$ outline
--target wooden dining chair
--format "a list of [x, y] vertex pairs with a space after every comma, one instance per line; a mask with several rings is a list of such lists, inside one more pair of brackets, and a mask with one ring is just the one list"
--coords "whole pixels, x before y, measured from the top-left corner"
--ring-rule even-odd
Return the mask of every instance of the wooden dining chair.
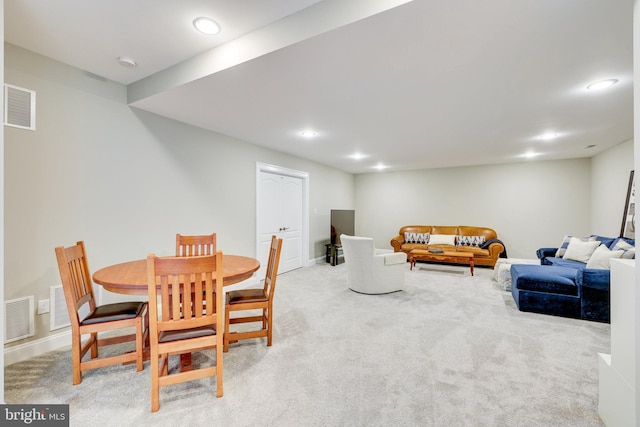
[[[81, 384], [83, 371], [110, 365], [135, 362], [138, 371], [143, 370], [143, 343], [146, 337], [148, 321], [147, 303], [134, 301], [97, 305], [94, 295], [92, 282], [84, 242], [79, 240], [76, 245], [66, 248], [61, 246], [55, 248], [56, 256], [71, 325], [72, 350], [72, 363], [73, 385]], [[135, 351], [108, 357], [98, 358], [98, 348], [134, 340], [136, 344]], [[122, 329], [135, 327], [135, 334], [121, 335], [98, 340], [98, 333]], [[82, 360], [90, 348], [92, 356], [87, 360]], [[89, 335], [88, 339], [82, 344], [82, 335]], [[85, 310], [89, 313], [85, 316], [81, 315]]]
[[[222, 252], [218, 251], [215, 255], [188, 257], [160, 257], [150, 254], [147, 259], [147, 276], [150, 316], [151, 378], [151, 408], [153, 413], [159, 410], [159, 387], [166, 386], [212, 376], [216, 376], [216, 397], [223, 397], [223, 311], [216, 311], [214, 307], [223, 307], [222, 296], [223, 277]], [[169, 371], [169, 355], [186, 354], [215, 347], [216, 351], [215, 364], [180, 372]], [[161, 303], [161, 312], [158, 311], [158, 296]], [[214, 305], [214, 298], [218, 299]]]
[[[229, 343], [236, 342], [240, 340], [267, 337], [267, 346], [272, 346], [273, 302], [282, 243], [282, 238], [272, 237], [263, 288], [244, 289], [231, 291], [226, 293], [225, 318], [224, 351], [227, 352], [229, 348]], [[230, 324], [250, 323], [261, 322], [261, 328], [257, 330], [230, 332]], [[248, 315], [230, 318], [230, 313], [258, 309], [262, 311], [261, 315]]]
[[[176, 250], [175, 255], [176, 257], [197, 256], [212, 255], [216, 253], [216, 232], [209, 235], [186, 235], [176, 234]], [[216, 310], [215, 305], [213, 310]]]
[[176, 234], [176, 248], [175, 257], [212, 255], [216, 253], [216, 233], [209, 235], [203, 235], [185, 236], [180, 234]]

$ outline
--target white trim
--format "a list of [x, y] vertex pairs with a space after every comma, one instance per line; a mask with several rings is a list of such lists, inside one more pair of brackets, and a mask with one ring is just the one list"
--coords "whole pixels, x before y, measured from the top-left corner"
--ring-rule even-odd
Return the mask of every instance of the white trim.
[[309, 267], [315, 264], [326, 264], [326, 256], [324, 255], [319, 257], [318, 257], [311, 261], [307, 267]]
[[307, 266], [311, 265], [309, 258], [309, 173], [306, 172], [258, 162], [256, 162], [256, 219], [255, 224], [256, 228], [255, 232], [256, 252], [256, 258], [260, 249], [260, 232], [258, 220], [260, 218], [259, 205], [260, 196], [259, 192], [260, 188], [260, 176], [261, 172], [265, 172], [278, 174], [302, 179], [303, 183], [302, 208], [302, 266]]
[[71, 345], [71, 331], [67, 329], [67, 331], [40, 339], [31, 341], [5, 349], [4, 354], [4, 366], [8, 366], [46, 353], [55, 350]]

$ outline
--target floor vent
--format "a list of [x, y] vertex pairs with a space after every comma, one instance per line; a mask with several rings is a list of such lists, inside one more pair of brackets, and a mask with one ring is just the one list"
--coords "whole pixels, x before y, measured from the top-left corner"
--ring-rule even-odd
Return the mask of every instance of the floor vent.
[[68, 314], [64, 292], [62, 285], [50, 287], [50, 331], [51, 331], [65, 327], [70, 326], [70, 320]]
[[7, 84], [4, 84], [4, 112], [5, 110], [4, 121], [4, 125], [30, 130], [35, 130], [36, 95], [35, 91]]
[[26, 297], [5, 301], [5, 343], [8, 343], [36, 335], [35, 334], [34, 327], [35, 320], [34, 315], [34, 296]]

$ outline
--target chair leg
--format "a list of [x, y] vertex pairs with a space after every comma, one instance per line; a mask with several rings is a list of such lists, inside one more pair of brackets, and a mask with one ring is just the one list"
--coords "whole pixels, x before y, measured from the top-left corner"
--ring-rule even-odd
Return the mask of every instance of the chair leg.
[[223, 349], [219, 348], [219, 346], [216, 346], [216, 397], [223, 397]]
[[262, 329], [266, 329], [267, 327], [267, 316], [268, 312], [266, 308], [263, 308], [262, 311]]
[[223, 342], [224, 352], [228, 352], [229, 348], [229, 335], [230, 311], [228, 306], [225, 312], [225, 322], [224, 335]]
[[156, 413], [159, 409], [159, 386], [160, 364], [159, 356], [157, 350], [152, 348], [151, 355], [150, 365], [151, 373], [151, 411]]
[[93, 344], [91, 347], [91, 358], [94, 359], [98, 357], [98, 333], [93, 333], [92, 332], [91, 337], [93, 340]]
[[143, 371], [143, 342], [144, 338], [142, 324], [142, 318], [138, 318], [136, 326], [136, 365], [137, 371]]
[[267, 324], [267, 346], [271, 346], [272, 344], [272, 311], [269, 307], [268, 311]]
[[74, 334], [72, 338], [72, 367], [73, 385], [81, 384], [82, 380], [82, 373], [80, 363], [81, 365], [82, 353], [81, 355], [82, 348], [81, 341], [81, 337], [76, 334]]

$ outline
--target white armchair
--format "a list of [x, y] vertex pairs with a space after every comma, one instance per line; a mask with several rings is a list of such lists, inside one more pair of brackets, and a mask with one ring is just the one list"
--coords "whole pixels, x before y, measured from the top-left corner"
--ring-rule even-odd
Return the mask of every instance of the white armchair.
[[402, 252], [388, 253], [376, 255], [374, 242], [372, 238], [343, 235], [340, 236], [347, 272], [347, 279], [350, 289], [356, 292], [367, 294], [384, 294], [402, 290], [404, 286], [404, 276], [407, 257], [406, 253]]

